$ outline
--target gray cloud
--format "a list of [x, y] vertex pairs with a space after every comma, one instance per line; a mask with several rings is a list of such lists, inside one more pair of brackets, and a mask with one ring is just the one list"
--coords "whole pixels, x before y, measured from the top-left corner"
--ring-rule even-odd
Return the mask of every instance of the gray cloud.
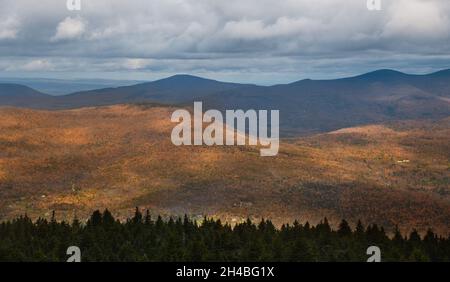
[[412, 72], [426, 72], [449, 67], [450, 47], [450, 0], [382, 0], [382, 11], [367, 11], [365, 0], [185, 0], [82, 0], [82, 11], [67, 11], [65, 0], [0, 0], [0, 75], [92, 76], [111, 77], [136, 76], [140, 79], [151, 79], [174, 73], [194, 73], [219, 79], [246, 80], [261, 83], [273, 83], [308, 77], [334, 77], [353, 74], [378, 68], [392, 68]]

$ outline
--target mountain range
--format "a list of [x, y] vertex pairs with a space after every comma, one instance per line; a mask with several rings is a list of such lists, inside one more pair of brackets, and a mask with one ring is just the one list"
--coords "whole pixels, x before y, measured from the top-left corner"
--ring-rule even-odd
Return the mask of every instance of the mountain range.
[[121, 80], [99, 79], [66, 79], [32, 78], [23, 78], [5, 77], [0, 79], [0, 84], [19, 84], [30, 87], [38, 91], [55, 96], [64, 95], [76, 92], [85, 91], [109, 87], [115, 87], [132, 85], [144, 82], [143, 81], [133, 80]]
[[316, 80], [306, 79], [287, 84], [268, 86], [261, 86], [250, 84], [229, 83], [187, 75], [178, 75], [155, 81], [126, 86], [85, 91], [55, 97], [18, 84], [0, 84], [0, 106], [8, 106], [54, 110], [131, 103], [159, 103], [183, 106], [191, 106], [193, 101], [204, 101], [205, 109], [212, 108], [221, 110], [232, 109], [255, 109], [280, 110], [280, 123], [281, 131], [284, 136], [306, 135], [334, 130], [346, 127], [397, 120], [418, 119], [440, 119], [450, 115], [450, 69], [424, 75], [412, 75], [392, 70], [380, 70], [353, 77], [329, 80]]
[[[250, 217], [254, 219], [269, 218], [279, 225], [296, 219], [317, 223], [326, 216], [335, 227], [343, 217], [353, 224], [359, 219], [378, 224], [392, 231], [397, 226], [407, 233], [412, 227], [424, 232], [431, 227], [440, 234], [448, 234], [450, 230], [449, 156], [450, 116], [450, 70], [424, 75], [411, 75], [389, 70], [380, 70], [358, 76], [333, 80], [303, 80], [283, 85], [265, 86], [221, 82], [187, 75], [179, 75], [156, 81], [127, 86], [79, 92], [63, 96], [52, 96], [19, 84], [0, 84], [0, 136], [0, 219], [10, 219], [25, 213], [33, 218], [50, 218], [53, 210], [62, 219], [85, 218], [95, 209], [110, 209], [122, 219], [138, 206], [166, 216], [187, 214], [199, 219], [206, 215], [234, 224]], [[170, 138], [172, 129], [171, 114], [180, 107], [191, 107], [194, 100], [204, 101], [204, 108], [229, 109], [279, 109], [282, 133], [289, 138], [281, 138], [279, 155], [271, 158], [261, 158], [257, 146], [174, 146]]]

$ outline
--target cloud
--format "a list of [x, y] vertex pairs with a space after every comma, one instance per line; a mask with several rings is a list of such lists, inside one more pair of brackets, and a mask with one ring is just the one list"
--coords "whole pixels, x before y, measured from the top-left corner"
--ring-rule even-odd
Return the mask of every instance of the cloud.
[[300, 35], [311, 30], [310, 28], [318, 29], [316, 25], [315, 27], [313, 20], [305, 18], [292, 18], [282, 17], [277, 19], [274, 23], [266, 24], [261, 20], [256, 20], [250, 21], [245, 19], [238, 21], [231, 21], [226, 23], [222, 31], [228, 38], [236, 38], [246, 40], [272, 38], [280, 38], [291, 36]]
[[73, 17], [67, 17], [57, 25], [56, 34], [50, 39], [53, 41], [65, 40], [72, 39], [80, 38], [81, 36], [85, 31], [86, 25], [84, 21], [81, 17], [71, 18]]
[[389, 10], [390, 16], [385, 28], [384, 33], [388, 38], [398, 37], [398, 36], [412, 40], [436, 39], [448, 37], [450, 33], [450, 24], [448, 10], [449, 5], [441, 2], [414, 0], [396, 0]]
[[6, 70], [11, 71], [24, 71], [28, 72], [37, 71], [46, 71], [51, 70], [53, 69], [53, 65], [46, 59], [37, 59], [33, 60], [10, 65], [6, 67]]
[[53, 67], [52, 66], [47, 60], [34, 60], [26, 64], [22, 67], [22, 69], [28, 71], [45, 70], [49, 70]]
[[126, 59], [124, 63], [122, 65], [125, 69], [129, 69], [134, 70], [144, 69], [150, 65], [151, 64], [151, 60], [145, 59]]
[[38, 5], [31, 5], [29, 0], [1, 0], [0, 19], [7, 19], [14, 14], [14, 20], [0, 20], [0, 39], [5, 38], [0, 47], [0, 65], [7, 65], [16, 61], [45, 60], [50, 62], [55, 72], [79, 71], [122, 75], [128, 73], [150, 76], [183, 72], [213, 75], [218, 79], [222, 78], [255, 79], [257, 72], [262, 77], [273, 81], [290, 80], [294, 77], [311, 76], [327, 77], [351, 74], [380, 67], [419, 72], [450, 66], [450, 0], [383, 0], [382, 11], [368, 11], [365, 0], [164, 0], [109, 0], [83, 1], [81, 11], [68, 11], [63, 0], [41, 0]]
[[19, 22], [16, 18], [12, 17], [8, 17], [3, 20], [0, 20], [0, 40], [9, 39], [15, 39], [19, 31]]

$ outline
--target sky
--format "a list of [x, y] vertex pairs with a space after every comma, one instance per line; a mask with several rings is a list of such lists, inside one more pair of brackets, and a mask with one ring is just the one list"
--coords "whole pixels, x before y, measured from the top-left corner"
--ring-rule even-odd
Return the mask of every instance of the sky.
[[355, 75], [383, 68], [388, 68], [410, 73], [420, 74], [450, 68], [450, 0], [381, 0], [381, 10], [368, 10], [366, 0], [119, 0], [81, 0], [81, 11], [67, 9], [66, 0], [0, 0], [0, 77], [36, 77], [69, 79], [86, 78], [153, 80], [180, 73], [196, 75], [226, 81], [245, 82], [265, 85], [290, 82], [304, 78], [325, 79]]

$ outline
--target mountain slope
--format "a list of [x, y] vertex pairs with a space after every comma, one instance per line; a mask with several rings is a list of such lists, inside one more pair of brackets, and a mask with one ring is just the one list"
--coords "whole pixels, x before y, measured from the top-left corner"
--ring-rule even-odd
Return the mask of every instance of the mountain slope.
[[29, 106], [44, 107], [48, 106], [51, 102], [52, 96], [44, 94], [29, 87], [17, 84], [5, 83], [0, 83], [0, 105], [4, 106], [8, 106], [29, 107]]
[[127, 215], [137, 206], [168, 215], [182, 214], [216, 216], [233, 223], [241, 220], [248, 216], [271, 218], [277, 223], [293, 222], [294, 218], [315, 223], [326, 215], [333, 224], [344, 218], [354, 223], [359, 219], [380, 224], [391, 230], [397, 223], [404, 231], [416, 227], [424, 232], [429, 226], [446, 235], [450, 230], [450, 211], [448, 159], [450, 149], [448, 141], [450, 119], [432, 122], [422, 121], [407, 121], [345, 129], [334, 132], [281, 142], [279, 156], [267, 158], [260, 157], [258, 148], [227, 146], [174, 146], [169, 139], [173, 124], [169, 121], [173, 108], [117, 105], [105, 107], [58, 111], [42, 111], [8, 108], [0, 109], [0, 219], [11, 218], [26, 212], [31, 217], [50, 217], [53, 209], [59, 217], [72, 218], [75, 210], [80, 220], [96, 209], [109, 208], [119, 215]]
[[221, 82], [188, 75], [176, 75], [171, 77], [151, 82], [134, 85], [115, 88], [108, 88], [84, 92], [75, 93], [58, 98], [49, 105], [50, 108], [75, 108], [89, 106], [110, 105], [114, 104], [127, 103], [154, 102], [171, 104], [175, 104], [193, 100], [197, 97], [219, 93], [239, 88], [244, 88], [248, 85]]
[[450, 89], [450, 73], [445, 73], [437, 79], [437, 75], [414, 76], [388, 70], [381, 70], [360, 76], [349, 78], [333, 80], [303, 80], [285, 85], [278, 85], [270, 87], [261, 87], [254, 91], [240, 89], [210, 96], [204, 99], [210, 107], [227, 108], [234, 108], [279, 109], [281, 126], [284, 132], [291, 135], [308, 134], [333, 130], [344, 127], [403, 119], [438, 118], [443, 118], [450, 115], [450, 105], [449, 100], [445, 98], [450, 92], [444, 89]]
[[10, 83], [24, 85], [43, 93], [49, 94], [53, 96], [64, 95], [70, 94], [76, 92], [93, 90], [102, 88], [113, 87], [125, 86], [138, 84], [144, 82], [142, 81], [114, 80], [100, 79], [73, 79], [69, 80], [59, 79], [33, 78], [4, 78], [0, 77], [0, 83]]
[[450, 115], [450, 69], [426, 75], [411, 75], [391, 70], [378, 70], [364, 75], [334, 80], [303, 80], [288, 84], [265, 87], [261, 86], [221, 82], [187, 75], [179, 75], [152, 82], [115, 88], [109, 88], [71, 94], [65, 96], [37, 99], [19, 99], [20, 103], [9, 103], [0, 101], [0, 105], [13, 105], [32, 108], [55, 109], [62, 109], [130, 103], [153, 102], [168, 104], [191, 105], [193, 101], [203, 101], [206, 109], [211, 108], [223, 110], [230, 109], [272, 109], [280, 111], [281, 132], [283, 136], [297, 136], [329, 131], [345, 127], [396, 120], [415, 119], [440, 119]]

